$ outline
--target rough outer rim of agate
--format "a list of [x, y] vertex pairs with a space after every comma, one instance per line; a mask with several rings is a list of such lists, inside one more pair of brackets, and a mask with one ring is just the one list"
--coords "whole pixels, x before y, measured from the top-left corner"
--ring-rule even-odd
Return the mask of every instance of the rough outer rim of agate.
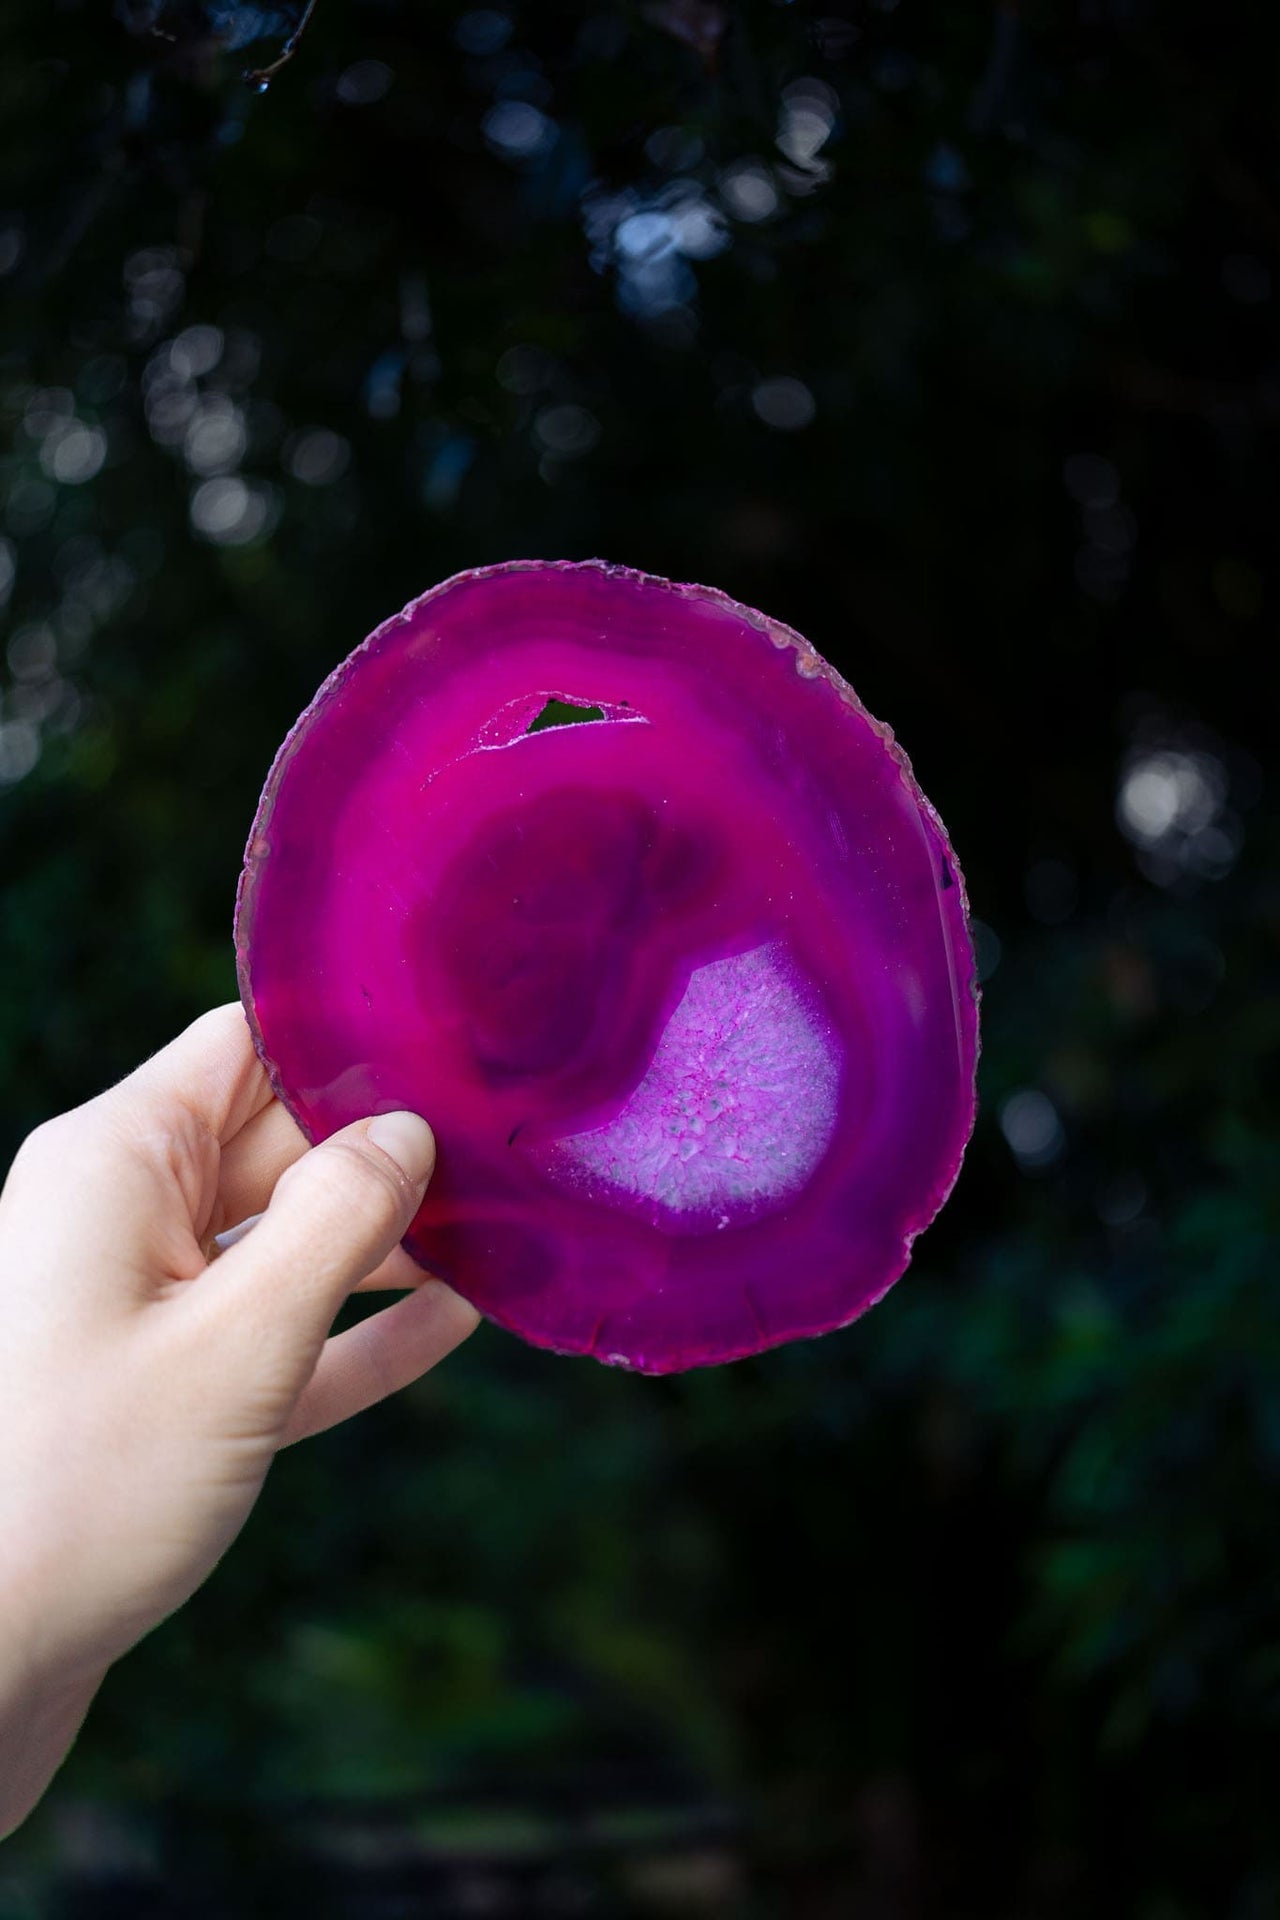
[[[463, 584], [509, 574], [594, 570], [606, 577], [633, 582], [680, 598], [714, 603], [742, 620], [777, 650], [791, 649], [797, 674], [809, 681], [823, 680], [881, 741], [936, 835], [958, 888], [965, 927], [971, 931], [971, 914], [964, 875], [940, 815], [917, 781], [909, 758], [889, 724], [871, 714], [848, 681], [795, 629], [737, 600], [722, 590], [697, 583], [682, 583], [594, 557], [583, 561], [511, 560], [459, 571], [439, 582], [382, 622], [333, 669], [286, 734], [265, 780], [248, 838], [236, 894], [233, 932], [238, 990], [256, 1050], [276, 1097], [311, 1144], [318, 1140], [295, 1107], [261, 1031], [250, 986], [249, 956], [253, 927], [253, 852], [271, 818], [276, 792], [295, 745], [317, 714], [339, 695], [362, 661], [435, 600]], [[638, 1364], [621, 1358], [564, 1348], [491, 1312], [484, 1315], [528, 1344], [566, 1356], [584, 1357], [656, 1376], [730, 1363], [800, 1340], [816, 1339], [852, 1325], [883, 1299], [910, 1266], [914, 1242], [939, 1214], [956, 1185], [977, 1116], [976, 1072], [981, 1050], [980, 986], [974, 962], [967, 986], [973, 1010], [973, 1055], [967, 1121], [951, 1164], [921, 1197], [917, 1214], [903, 1230], [901, 1261], [892, 1265], [880, 1286], [843, 1321], [827, 1321], [705, 1356], [672, 1358]]]

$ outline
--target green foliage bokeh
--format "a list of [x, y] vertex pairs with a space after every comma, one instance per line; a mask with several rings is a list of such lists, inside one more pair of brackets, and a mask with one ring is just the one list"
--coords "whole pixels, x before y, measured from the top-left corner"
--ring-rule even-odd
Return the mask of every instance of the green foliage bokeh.
[[[296, 9], [8, 2], [0, 73], [0, 1153], [33, 1123], [95, 1090], [233, 987], [230, 920], [240, 853], [277, 742], [320, 680], [377, 621], [458, 567], [525, 555], [599, 555], [682, 578], [704, 579], [809, 636], [890, 722], [947, 822], [983, 924], [983, 1113], [960, 1186], [901, 1284], [863, 1325], [729, 1369], [655, 1383], [528, 1351], [492, 1329], [393, 1404], [282, 1458], [242, 1542], [186, 1611], [112, 1676], [47, 1809], [0, 1863], [0, 1913], [52, 1913], [79, 1871], [155, 1886], [200, 1886], [193, 1912], [378, 1912], [343, 1880], [396, 1845], [490, 1885], [492, 1911], [1256, 1920], [1280, 1905], [1273, 1763], [1280, 1729], [1277, 806], [1261, 765], [1276, 642], [1279, 21], [1262, 7], [630, 4], [517, 9], [323, 0], [292, 61], [257, 95], [240, 77], [272, 56]], [[540, 1862], [539, 1906], [500, 1906], [503, 1862]], [[711, 241], [676, 260], [672, 206], [711, 208]], [[806, 157], [807, 97], [826, 131]]]

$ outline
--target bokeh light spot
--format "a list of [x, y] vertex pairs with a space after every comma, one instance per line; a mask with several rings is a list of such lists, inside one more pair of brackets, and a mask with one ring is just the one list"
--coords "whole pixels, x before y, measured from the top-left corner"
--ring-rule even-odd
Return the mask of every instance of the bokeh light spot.
[[718, 182], [719, 193], [728, 211], [741, 222], [756, 223], [768, 220], [776, 213], [779, 205], [779, 195], [771, 173], [759, 160], [744, 160], [722, 170]]
[[466, 53], [480, 57], [497, 52], [505, 45], [511, 34], [513, 23], [509, 15], [499, 10], [490, 8], [470, 9], [462, 15], [456, 26], [454, 35], [457, 45]]
[[790, 376], [779, 376], [762, 380], [753, 389], [751, 399], [753, 410], [764, 424], [778, 431], [798, 431], [811, 424], [816, 415], [816, 403], [810, 389], [800, 380]]
[[187, 428], [183, 444], [184, 459], [191, 472], [204, 476], [226, 473], [238, 464], [246, 449], [247, 433], [243, 415], [235, 403], [221, 395], [211, 395], [202, 402], [194, 413]]
[[215, 325], [201, 323], [190, 326], [177, 335], [168, 347], [168, 366], [177, 377], [188, 380], [206, 376], [217, 366], [222, 356], [224, 345], [223, 332]]
[[507, 159], [524, 160], [537, 157], [549, 150], [558, 135], [555, 125], [544, 113], [527, 101], [510, 99], [497, 102], [485, 115], [482, 125], [485, 138], [492, 149]]
[[190, 504], [190, 517], [193, 530], [205, 540], [218, 545], [244, 545], [270, 530], [273, 519], [273, 500], [263, 487], [247, 482], [239, 476], [221, 476], [204, 481], [193, 493]]
[[360, 106], [372, 104], [386, 96], [395, 78], [392, 70], [385, 62], [367, 57], [347, 67], [338, 79], [335, 90], [337, 96], [345, 105]]
[[0, 785], [15, 785], [35, 768], [40, 754], [40, 739], [37, 727], [29, 720], [11, 720], [0, 723]]
[[1044, 1092], [1033, 1089], [1024, 1089], [1009, 1096], [1000, 1108], [1000, 1126], [1008, 1145], [1021, 1166], [1029, 1170], [1048, 1166], [1060, 1156], [1065, 1146], [1065, 1134], [1056, 1109]]
[[309, 486], [319, 487], [331, 484], [342, 476], [350, 462], [350, 444], [344, 437], [324, 427], [312, 427], [294, 434], [286, 442], [282, 454], [282, 463], [291, 476]]
[[535, 423], [535, 433], [545, 450], [562, 458], [581, 457], [595, 446], [600, 436], [600, 422], [586, 409], [571, 402], [544, 408], [538, 413]]

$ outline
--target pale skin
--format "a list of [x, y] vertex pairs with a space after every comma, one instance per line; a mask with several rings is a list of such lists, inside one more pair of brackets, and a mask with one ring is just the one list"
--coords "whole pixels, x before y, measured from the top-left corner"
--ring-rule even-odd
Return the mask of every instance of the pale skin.
[[[434, 1169], [435, 1145], [427, 1123], [410, 1113], [359, 1121], [311, 1150], [269, 1086], [238, 1005], [211, 1011], [116, 1088], [38, 1129], [20, 1149], [0, 1196], [0, 1837], [24, 1820], [64, 1757], [109, 1666], [196, 1591], [241, 1529], [278, 1450], [364, 1409], [421, 1376], [474, 1329], [477, 1314], [439, 1281], [427, 1279], [399, 1246]], [[339, 1335], [329, 1335], [337, 1309], [355, 1289], [408, 1288], [407, 1296]], [[227, 1230], [261, 1215], [240, 1237]]]

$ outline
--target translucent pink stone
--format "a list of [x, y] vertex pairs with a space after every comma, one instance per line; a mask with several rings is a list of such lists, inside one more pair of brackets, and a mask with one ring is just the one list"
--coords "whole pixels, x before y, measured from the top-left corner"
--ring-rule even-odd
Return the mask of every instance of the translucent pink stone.
[[[312, 1140], [370, 1112], [410, 1106], [434, 1125], [439, 1170], [405, 1244], [491, 1318], [537, 1344], [658, 1373], [722, 1361], [849, 1323], [888, 1289], [953, 1185], [974, 1117], [977, 998], [963, 884], [943, 828], [890, 734], [800, 636], [718, 593], [600, 564], [525, 563], [457, 575], [380, 627], [328, 680], [279, 751], [249, 841], [235, 928], [242, 993], [262, 1056], [284, 1101]], [[550, 699], [599, 710], [600, 718], [529, 730]]]

